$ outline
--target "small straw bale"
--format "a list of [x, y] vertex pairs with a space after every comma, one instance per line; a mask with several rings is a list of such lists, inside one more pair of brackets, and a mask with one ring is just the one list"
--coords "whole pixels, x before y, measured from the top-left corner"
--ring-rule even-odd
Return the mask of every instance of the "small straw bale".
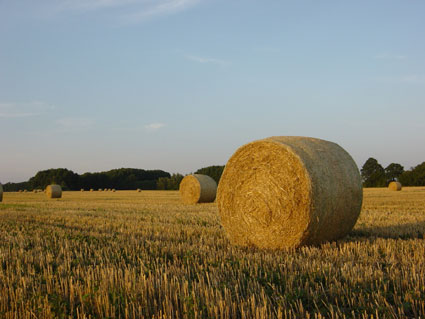
[[101, 192], [104, 190], [101, 188], [99, 188], [98, 191]]
[[19, 194], [20, 193], [24, 192], [22, 190], [18, 190]]
[[95, 190], [92, 188], [91, 187], [90, 192], [93, 192]]
[[26, 189], [22, 192], [27, 193], [28, 191]]
[[141, 192], [141, 189], [137, 189], [137, 192]]
[[83, 188], [79, 191], [84, 192], [85, 190]]
[[328, 141], [306, 137], [283, 137], [269, 138], [252, 142], [240, 147], [232, 156], [226, 165], [220, 180], [217, 192], [217, 201], [220, 218], [228, 237], [233, 244], [241, 246], [253, 246], [264, 249], [289, 249], [307, 245], [314, 245], [344, 237], [354, 226], [358, 218], [362, 204], [362, 186], [359, 171], [351, 156], [337, 144]]
[[2, 201], [3, 197], [3, 188], [1, 182], [0, 184], [0, 203]]
[[113, 192], [116, 192], [116, 190], [114, 189], [110, 190]]
[[396, 181], [393, 181], [389, 183], [388, 188], [389, 190], [394, 191], [401, 191], [402, 189], [402, 185], [401, 183]]
[[217, 189], [217, 184], [214, 179], [209, 176], [200, 174], [194, 174], [185, 176], [180, 183], [179, 190], [182, 200], [186, 204], [193, 204], [207, 202], [212, 202], [215, 200]]
[[48, 185], [46, 188], [46, 194], [48, 198], [61, 198], [62, 196], [62, 189], [60, 185], [52, 184], [53, 185]]

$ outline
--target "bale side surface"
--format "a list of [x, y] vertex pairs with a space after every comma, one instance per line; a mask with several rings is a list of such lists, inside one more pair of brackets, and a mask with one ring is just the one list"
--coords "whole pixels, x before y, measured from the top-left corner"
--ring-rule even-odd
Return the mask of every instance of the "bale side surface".
[[217, 189], [217, 184], [214, 179], [206, 175], [198, 174], [194, 174], [185, 176], [182, 180], [179, 187], [179, 191], [183, 202], [187, 204], [204, 203], [208, 202], [212, 202], [215, 200]]
[[0, 202], [2, 202], [3, 196], [3, 188], [1, 182], [0, 184]]
[[62, 190], [60, 185], [52, 184], [54, 185], [48, 185], [46, 188], [46, 194], [48, 198], [61, 198], [62, 196]]
[[391, 182], [390, 182], [388, 186], [389, 190], [396, 191], [401, 191], [402, 189], [402, 184], [399, 182], [393, 181]]
[[274, 249], [291, 248], [333, 240], [343, 237], [352, 229], [360, 213], [362, 201], [362, 188], [360, 175], [357, 166], [349, 154], [335, 143], [313, 138], [301, 137], [273, 137], [253, 142], [241, 147], [233, 154], [226, 165], [218, 187], [217, 200], [221, 221], [231, 242], [237, 245]]

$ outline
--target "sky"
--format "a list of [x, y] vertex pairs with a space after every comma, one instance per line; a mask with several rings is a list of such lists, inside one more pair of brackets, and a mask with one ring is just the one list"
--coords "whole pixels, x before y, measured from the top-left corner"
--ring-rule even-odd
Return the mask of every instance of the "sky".
[[384, 167], [393, 162], [400, 163], [407, 169], [425, 162], [425, 0], [320, 0], [36, 0], [0, 0], [0, 183], [26, 181], [38, 171], [51, 168], [68, 168], [78, 173], [102, 171], [124, 167], [156, 169], [185, 174], [210, 165], [224, 165], [237, 148], [251, 141], [277, 135], [309, 136], [336, 142], [350, 153], [360, 168], [369, 157], [375, 157]]

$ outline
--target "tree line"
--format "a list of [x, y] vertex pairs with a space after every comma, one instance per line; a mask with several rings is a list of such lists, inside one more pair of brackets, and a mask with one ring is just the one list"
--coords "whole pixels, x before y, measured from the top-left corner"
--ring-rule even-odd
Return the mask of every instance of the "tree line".
[[61, 186], [63, 190], [96, 189], [114, 188], [118, 190], [127, 189], [139, 189], [154, 190], [157, 186], [157, 180], [160, 178], [167, 178], [171, 176], [170, 173], [160, 170], [148, 170], [129, 168], [114, 169], [109, 171], [92, 173], [85, 173], [80, 175], [70, 170], [62, 168], [50, 169], [37, 172], [35, 176], [30, 178], [28, 181], [20, 183], [8, 183], [3, 186], [5, 191], [31, 190], [36, 189], [43, 189], [48, 185], [53, 184], [57, 184]]
[[403, 166], [397, 163], [391, 163], [385, 168], [374, 158], [369, 158], [364, 164], [361, 169], [361, 174], [363, 186], [368, 187], [386, 187], [390, 181], [399, 181], [404, 186], [425, 186], [425, 162], [414, 167], [409, 170], [404, 170]]
[[[50, 169], [37, 172], [35, 176], [31, 177], [28, 181], [19, 183], [7, 183], [3, 185], [4, 191], [12, 191], [42, 189], [51, 184], [59, 184], [63, 190], [98, 189], [103, 189], [107, 188], [121, 190], [133, 190], [137, 189], [150, 190], [177, 190], [181, 181], [184, 176], [181, 174], [173, 174], [160, 170], [149, 170], [130, 168], [123, 168], [102, 172], [78, 174], [65, 168], [60, 168], [56, 169]], [[194, 173], [209, 175], [218, 182], [224, 167], [225, 166], [209, 166], [211, 167], [201, 168]]]
[[[149, 170], [130, 168], [123, 168], [102, 172], [78, 174], [70, 170], [62, 168], [39, 171], [36, 175], [25, 182], [19, 183], [7, 183], [3, 185], [5, 191], [31, 190], [36, 189], [43, 189], [50, 184], [60, 184], [63, 190], [96, 189], [113, 188], [119, 190], [133, 190], [137, 189], [152, 190], [178, 190], [180, 182], [184, 177], [181, 173], [171, 174], [162, 170]], [[405, 170], [403, 166], [397, 163], [391, 163], [385, 169], [375, 158], [369, 158], [364, 164], [360, 170], [363, 184], [364, 187], [386, 187], [389, 182], [396, 180], [400, 182], [405, 186], [425, 186], [425, 162], [414, 167], [409, 170]], [[195, 174], [202, 174], [210, 176], [218, 183], [225, 167], [216, 165], [202, 168], [195, 171]]]

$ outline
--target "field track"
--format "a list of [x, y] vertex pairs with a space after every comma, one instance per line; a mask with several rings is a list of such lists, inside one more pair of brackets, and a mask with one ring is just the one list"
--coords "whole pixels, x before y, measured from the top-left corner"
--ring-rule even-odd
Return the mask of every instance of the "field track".
[[215, 203], [192, 205], [181, 204], [178, 192], [170, 191], [64, 192], [62, 199], [48, 200], [44, 193], [5, 193], [0, 208], [0, 318], [269, 318], [416, 318], [425, 318], [425, 187], [404, 187], [401, 192], [392, 192], [386, 189], [365, 189], [362, 213], [353, 231], [345, 239], [315, 247], [306, 247], [293, 251], [266, 251], [234, 247], [230, 245], [220, 224]]

